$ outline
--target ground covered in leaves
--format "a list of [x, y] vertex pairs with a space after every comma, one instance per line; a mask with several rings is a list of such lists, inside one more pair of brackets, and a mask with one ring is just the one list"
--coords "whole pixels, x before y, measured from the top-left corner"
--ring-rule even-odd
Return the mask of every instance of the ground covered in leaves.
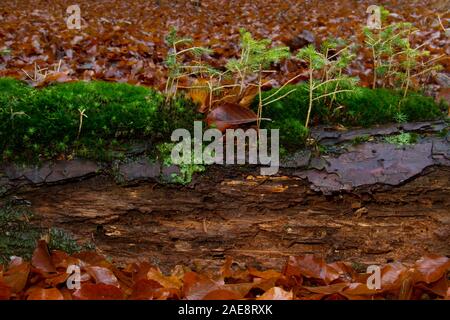
[[[82, 23], [81, 30], [69, 30], [65, 22], [67, 7], [74, 3], [66, 0], [47, 1], [43, 0], [21, 0], [19, 6], [17, 1], [4, 0], [0, 9], [0, 68], [0, 76], [11, 76], [22, 79], [27, 79], [25, 72], [33, 74], [35, 67], [53, 69], [59, 65], [62, 73], [54, 76], [65, 82], [67, 78], [82, 79], [97, 79], [138, 83], [163, 88], [166, 77], [164, 62], [168, 49], [164, 39], [171, 27], [178, 28], [180, 35], [194, 38], [193, 45], [210, 47], [215, 52], [205, 58], [213, 67], [223, 67], [229, 59], [235, 57], [239, 50], [239, 28], [245, 28], [257, 38], [269, 38], [279, 45], [288, 45], [293, 52], [310, 43], [317, 45], [330, 36], [345, 38], [362, 46], [364, 42], [362, 31], [367, 22], [367, 9], [374, 1], [354, 1], [348, 0], [336, 2], [323, 1], [265, 0], [258, 1], [246, 0], [201, 0], [201, 7], [195, 6], [195, 1], [183, 0], [140, 1], [134, 0], [96, 1], [82, 0], [76, 1], [81, 10]], [[439, 13], [444, 24], [448, 17], [446, 0], [418, 1], [394, 0], [378, 2], [391, 12], [389, 20], [393, 22], [410, 21], [420, 30], [414, 35], [413, 46], [422, 45], [435, 57], [449, 53], [448, 39], [437, 17]], [[370, 84], [372, 67], [369, 50], [361, 49], [348, 71], [349, 75], [358, 76], [364, 86]], [[299, 60], [290, 59], [277, 66], [279, 72], [273, 76], [280, 84], [307, 69]], [[449, 59], [440, 62], [449, 71]]]
[[[71, 299], [86, 300], [109, 300], [125, 299], [140, 300], [167, 299], [208, 300], [241, 299], [277, 300], [307, 299], [311, 300], [330, 299], [334, 300], [347, 299], [450, 299], [448, 272], [450, 268], [450, 261], [447, 257], [433, 256], [425, 256], [411, 265], [405, 265], [397, 262], [389, 263], [381, 267], [381, 289], [368, 289], [367, 282], [369, 276], [364, 267], [341, 262], [326, 263], [323, 259], [310, 255], [289, 257], [282, 270], [257, 270], [252, 268], [242, 269], [228, 258], [219, 272], [195, 271], [177, 265], [170, 275], [165, 275], [156, 267], [146, 262], [137, 262], [120, 269], [104, 257], [94, 252], [86, 252], [70, 255], [61, 251], [49, 251], [46, 240], [39, 240], [30, 263], [18, 257], [12, 257], [9, 265], [4, 269], [0, 268], [0, 299], [57, 300]], [[67, 283], [73, 283], [69, 266], [77, 266], [80, 270], [80, 287], [69, 289]]]

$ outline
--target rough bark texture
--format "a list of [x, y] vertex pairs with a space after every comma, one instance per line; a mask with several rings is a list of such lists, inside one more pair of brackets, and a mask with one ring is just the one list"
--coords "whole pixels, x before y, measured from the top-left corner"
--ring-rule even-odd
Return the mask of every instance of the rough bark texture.
[[189, 188], [172, 187], [148, 183], [122, 187], [105, 177], [97, 177], [77, 183], [44, 187], [22, 196], [31, 202], [43, 225], [58, 226], [71, 231], [81, 239], [92, 239], [100, 250], [118, 261], [125, 262], [139, 258], [149, 259], [164, 269], [183, 264], [199, 267], [215, 267], [221, 265], [225, 256], [231, 256], [237, 261], [259, 266], [279, 268], [287, 256], [308, 253], [315, 253], [325, 256], [330, 260], [341, 259], [365, 263], [380, 263], [390, 259], [412, 261], [428, 252], [449, 255], [450, 219], [450, 169], [443, 167], [429, 168], [420, 176], [396, 187], [375, 185], [348, 193], [344, 192], [327, 196], [311, 190], [307, 182], [298, 178], [285, 176], [272, 178], [262, 177], [220, 169], [212, 169]]

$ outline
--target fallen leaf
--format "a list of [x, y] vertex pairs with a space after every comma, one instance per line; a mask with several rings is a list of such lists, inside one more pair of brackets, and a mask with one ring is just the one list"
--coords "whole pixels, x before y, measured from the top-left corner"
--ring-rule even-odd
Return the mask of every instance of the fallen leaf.
[[256, 114], [251, 110], [247, 108], [241, 107], [240, 105], [231, 103], [223, 103], [212, 110], [207, 116], [206, 121], [209, 126], [215, 126], [219, 130], [223, 132], [227, 129], [236, 126], [249, 123], [256, 122], [258, 118]]
[[120, 287], [118, 280], [112, 271], [106, 268], [102, 267], [95, 266], [85, 267], [86, 272], [94, 279], [97, 284], [101, 284], [112, 285], [118, 287]]
[[12, 294], [11, 287], [7, 286], [7, 285], [0, 282], [0, 300], [9, 300]]
[[304, 276], [308, 278], [322, 279], [326, 284], [328, 284], [335, 280], [339, 278], [339, 272], [332, 267], [326, 264], [324, 260], [315, 256], [311, 254], [300, 256], [294, 257], [290, 256], [284, 270], [284, 274], [287, 276]]
[[122, 291], [118, 288], [116, 286], [104, 284], [95, 284], [85, 283], [87, 284], [82, 284], [80, 289], [76, 290], [73, 294], [73, 298], [77, 300], [120, 300], [124, 299], [124, 295]]
[[64, 297], [62, 293], [56, 288], [51, 288], [47, 289], [35, 287], [29, 290], [27, 296], [28, 294], [27, 300], [64, 300]]
[[258, 296], [257, 300], [293, 300], [293, 294], [292, 292], [288, 292], [279, 287], [274, 287], [269, 290], [259, 297]]
[[131, 300], [151, 300], [155, 298], [159, 295], [158, 289], [162, 288], [162, 286], [157, 282], [153, 280], [142, 279], [137, 282], [134, 285], [132, 289], [132, 293], [129, 298]]
[[224, 289], [217, 289], [209, 292], [201, 299], [206, 300], [237, 300], [241, 298], [237, 293]]
[[[25, 287], [27, 283], [31, 267], [29, 263], [21, 260], [23, 259], [17, 258], [12, 261], [9, 266], [7, 271], [4, 273], [3, 280], [4, 283], [11, 288], [12, 293], [18, 293], [22, 291]], [[20, 261], [20, 263], [16, 262], [16, 259]]]
[[450, 270], [450, 259], [446, 257], [433, 255], [429, 255], [422, 258], [415, 263], [414, 267], [416, 272], [415, 279], [417, 281], [422, 281], [426, 283], [434, 282], [438, 280]]
[[183, 286], [182, 281], [174, 276], [167, 276], [163, 275], [159, 269], [155, 268], [150, 268], [150, 269], [147, 273], [147, 279], [149, 280], [153, 280], [159, 283], [165, 288], [172, 288], [179, 289]]
[[40, 272], [45, 273], [54, 273], [57, 271], [54, 265], [53, 264], [48, 246], [46, 241], [44, 240], [39, 240], [36, 248], [34, 251], [32, 258], [32, 266], [39, 270]]

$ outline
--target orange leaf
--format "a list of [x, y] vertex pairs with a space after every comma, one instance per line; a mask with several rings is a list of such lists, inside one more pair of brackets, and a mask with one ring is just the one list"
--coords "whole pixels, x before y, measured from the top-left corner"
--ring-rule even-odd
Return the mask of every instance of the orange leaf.
[[64, 300], [64, 297], [62, 293], [56, 288], [51, 288], [47, 289], [36, 287], [29, 290], [27, 300]]
[[65, 283], [70, 275], [67, 273], [64, 272], [45, 279], [45, 283], [51, 286], [55, 287], [60, 284]]
[[4, 274], [3, 280], [5, 284], [11, 288], [12, 293], [18, 293], [22, 291], [26, 286], [31, 267], [29, 263], [23, 262], [21, 258], [15, 258], [10, 264], [9, 268]]
[[194, 272], [189, 272], [184, 275], [183, 294], [188, 300], [198, 300], [203, 299], [206, 295], [212, 291], [219, 289], [221, 284], [216, 282], [204, 275], [201, 275]]
[[52, 273], [56, 272], [56, 268], [53, 264], [47, 243], [45, 240], [39, 240], [36, 248], [33, 254], [32, 259], [32, 265], [41, 272], [44, 273]]
[[147, 273], [147, 279], [149, 280], [153, 280], [159, 283], [165, 288], [171, 288], [180, 289], [182, 286], [182, 281], [176, 277], [174, 276], [167, 276], [163, 275], [159, 269], [155, 268], [150, 268], [150, 269]]
[[95, 266], [85, 267], [87, 273], [94, 278], [96, 283], [99, 284], [114, 285], [112, 286], [120, 287], [118, 280], [112, 271], [106, 268], [102, 267]]
[[8, 286], [0, 282], [0, 300], [9, 300], [11, 296], [11, 288]]
[[211, 291], [203, 297], [203, 300], [237, 300], [241, 298], [237, 293], [224, 289], [218, 289]]
[[249, 274], [255, 277], [264, 279], [266, 280], [274, 278], [279, 278], [283, 275], [280, 272], [273, 270], [260, 271], [253, 268], [250, 268], [249, 270]]
[[162, 288], [162, 286], [157, 282], [153, 280], [142, 279], [137, 282], [133, 285], [132, 293], [129, 299], [134, 300], [150, 300], [154, 299], [157, 295], [159, 293], [155, 290]]
[[401, 287], [403, 281], [407, 275], [409, 269], [400, 263], [396, 262], [397, 263], [391, 263], [386, 265], [381, 268], [381, 288], [384, 290], [388, 290], [397, 289]]
[[257, 116], [252, 110], [239, 106], [241, 105], [230, 103], [225, 103], [218, 106], [211, 111], [208, 115], [206, 120], [209, 126], [215, 125], [220, 131], [224, 132], [228, 128], [230, 128], [244, 124], [251, 123], [257, 121]]
[[198, 110], [200, 113], [204, 113], [207, 109], [209, 105], [210, 95], [209, 91], [208, 80], [204, 79], [196, 79], [192, 85], [194, 87], [200, 87], [198, 88], [192, 88], [187, 91], [187, 96], [195, 103], [200, 105]]
[[269, 290], [264, 293], [264, 294], [257, 298], [257, 300], [293, 300], [293, 294], [292, 292], [288, 292], [279, 287], [274, 287]]
[[123, 292], [118, 288], [116, 286], [103, 284], [91, 284], [87, 283], [82, 285], [80, 289], [76, 290], [73, 294], [73, 298], [79, 300], [120, 300], [124, 299]]
[[339, 278], [339, 272], [332, 267], [326, 264], [325, 261], [321, 258], [316, 257], [311, 254], [295, 257], [289, 257], [287, 264], [285, 267], [284, 274], [287, 276], [304, 276], [310, 278], [321, 279], [327, 284]]
[[438, 280], [445, 274], [449, 271], [450, 267], [450, 259], [444, 256], [429, 255], [418, 260], [415, 264], [416, 276], [415, 274], [416, 281], [422, 281], [426, 283], [434, 282]]

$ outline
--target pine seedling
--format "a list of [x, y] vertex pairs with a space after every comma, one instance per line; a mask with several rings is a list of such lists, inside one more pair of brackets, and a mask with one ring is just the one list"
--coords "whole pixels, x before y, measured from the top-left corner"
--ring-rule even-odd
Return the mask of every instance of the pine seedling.
[[270, 39], [257, 40], [252, 37], [251, 33], [241, 28], [241, 50], [239, 59], [230, 59], [225, 67], [232, 73], [238, 75], [241, 94], [246, 89], [246, 82], [249, 75], [259, 74], [262, 70], [267, 69], [270, 65], [290, 56], [290, 52], [288, 47], [270, 47], [271, 43]]
[[197, 58], [201, 57], [203, 55], [212, 53], [211, 49], [196, 46], [188, 47], [184, 49], [179, 49], [179, 47], [188, 45], [192, 43], [192, 39], [188, 38], [179, 38], [176, 29], [172, 28], [166, 38], [166, 43], [170, 48], [165, 62], [168, 69], [168, 77], [165, 89], [165, 91], [167, 102], [177, 95], [179, 79], [185, 77], [198, 74], [205, 71], [209, 68], [199, 63], [192, 65], [184, 65], [181, 60], [184, 56], [189, 54]]
[[[307, 129], [309, 124], [312, 109], [314, 101], [322, 99], [330, 96], [334, 97], [339, 93], [354, 91], [352, 90], [356, 84], [356, 80], [342, 74], [342, 70], [351, 60], [351, 56], [347, 53], [340, 59], [333, 60], [334, 56], [328, 57], [322, 53], [317, 51], [313, 45], [309, 45], [298, 52], [297, 57], [307, 62], [308, 66], [309, 80], [309, 102], [305, 126]], [[314, 78], [314, 72], [322, 72], [326, 74], [323, 81], [316, 81]], [[339, 83], [342, 87], [343, 83], [347, 89], [339, 89]]]
[[[263, 74], [272, 71], [266, 70], [270, 65], [290, 56], [290, 52], [289, 48], [284, 46], [276, 47], [271, 47], [272, 41], [269, 39], [257, 40], [252, 37], [251, 33], [243, 29], [240, 30], [241, 38], [241, 50], [239, 59], [233, 59], [229, 60], [226, 66], [227, 71], [232, 74], [235, 81], [235, 85], [239, 90], [239, 97], [251, 86], [257, 86], [258, 104], [257, 125], [259, 129], [263, 106], [273, 102], [264, 102], [262, 99], [262, 88], [266, 83], [263, 82]], [[254, 78], [256, 74], [258, 80], [256, 84], [250, 82], [248, 78]]]

